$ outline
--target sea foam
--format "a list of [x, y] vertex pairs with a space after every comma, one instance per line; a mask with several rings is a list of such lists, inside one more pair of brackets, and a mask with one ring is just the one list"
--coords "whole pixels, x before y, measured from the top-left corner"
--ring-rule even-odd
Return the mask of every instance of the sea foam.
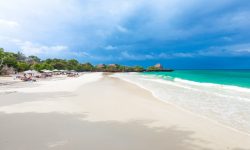
[[136, 73], [125, 73], [123, 74], [118, 74], [112, 75], [126, 81], [134, 84], [151, 92], [154, 96], [163, 101], [174, 105], [185, 110], [198, 114], [210, 119], [219, 123], [235, 129], [250, 134], [250, 89], [245, 88], [208, 83], [201, 83], [175, 78], [171, 80], [157, 76], [153, 76], [140, 74]]

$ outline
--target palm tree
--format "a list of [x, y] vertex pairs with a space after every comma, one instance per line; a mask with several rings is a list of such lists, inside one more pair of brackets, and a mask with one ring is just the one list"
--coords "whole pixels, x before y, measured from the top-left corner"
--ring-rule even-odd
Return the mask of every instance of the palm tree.
[[0, 69], [2, 67], [4, 60], [5, 56], [4, 58], [4, 49], [2, 48], [0, 48]]

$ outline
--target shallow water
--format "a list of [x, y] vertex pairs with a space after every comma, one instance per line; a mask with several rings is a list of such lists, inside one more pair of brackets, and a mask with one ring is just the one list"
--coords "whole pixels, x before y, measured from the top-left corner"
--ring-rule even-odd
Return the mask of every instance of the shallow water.
[[220, 84], [202, 83], [196, 82], [180, 79], [176, 79], [170, 78], [166, 76], [152, 75], [135, 74], [120, 74], [114, 75], [124, 80], [131, 82], [152, 92], [155, 96], [163, 101], [173, 104], [184, 109], [195, 113], [217, 122], [227, 126], [250, 134], [250, 89], [246, 88], [242, 88], [234, 86], [229, 86]]
[[169, 72], [152, 72], [144, 73], [142, 74], [148, 75], [152, 75], [162, 77], [166, 79], [172, 80], [179, 79], [177, 78], [181, 79], [198, 82], [203, 83], [210, 83], [226, 85], [237, 86], [241, 87], [250, 88], [250, 70], [175, 70], [177, 71]]

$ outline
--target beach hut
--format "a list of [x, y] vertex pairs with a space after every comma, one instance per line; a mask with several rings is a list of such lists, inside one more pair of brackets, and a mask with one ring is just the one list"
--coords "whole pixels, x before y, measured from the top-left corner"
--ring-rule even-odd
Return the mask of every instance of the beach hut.
[[118, 67], [118, 65], [116, 64], [110, 64], [107, 66], [112, 67]]
[[99, 64], [95, 67], [100, 69], [105, 68], [105, 64]]
[[96, 66], [96, 71], [104, 71], [106, 67], [106, 65], [104, 64], [99, 64], [97, 65]]

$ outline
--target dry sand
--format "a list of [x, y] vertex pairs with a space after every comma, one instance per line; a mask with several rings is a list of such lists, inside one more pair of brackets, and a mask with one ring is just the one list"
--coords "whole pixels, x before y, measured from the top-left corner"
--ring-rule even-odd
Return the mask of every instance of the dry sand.
[[[36, 87], [13, 89], [16, 93], [8, 93], [0, 94], [0, 150], [45, 150], [49, 149], [56, 150], [162, 150], [245, 150], [250, 149], [250, 136], [246, 135], [192, 114], [160, 101], [154, 97], [148, 92], [130, 83], [106, 75], [103, 77], [99, 74], [94, 73], [89, 76], [83, 76], [79, 78], [47, 82]], [[52, 90], [47, 90], [50, 86]]]

